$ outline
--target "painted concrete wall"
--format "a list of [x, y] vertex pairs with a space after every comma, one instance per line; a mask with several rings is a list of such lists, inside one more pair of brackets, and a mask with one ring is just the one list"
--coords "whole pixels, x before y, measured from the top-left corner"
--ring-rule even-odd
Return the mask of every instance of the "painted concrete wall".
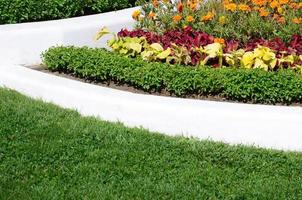
[[225, 142], [233, 144], [241, 144], [254, 145], [269, 148], [302, 151], [302, 107], [297, 107], [254, 105], [231, 103], [205, 101], [137, 94], [101, 87], [51, 75], [36, 71], [20, 66], [13, 65], [4, 67], [0, 67], [0, 85], [15, 89], [29, 96], [42, 99], [48, 102], [52, 102], [63, 107], [77, 109], [82, 115], [89, 115], [98, 116], [105, 120], [114, 121], [120, 121], [129, 126], [141, 126], [148, 129], [171, 135], [180, 135]]
[[101, 46], [105, 46], [108, 37], [104, 37], [101, 41], [96, 42], [92, 40], [95, 34], [101, 27], [106, 26], [113, 32], [117, 32], [123, 28], [132, 28], [134, 23], [131, 17], [132, 12], [138, 7], [119, 11], [81, 17], [60, 20], [41, 22], [7, 25], [0, 25], [0, 62], [3, 63], [26, 64], [36, 64], [41, 62], [40, 54], [51, 46], [62, 45], [91, 46], [89, 47]]

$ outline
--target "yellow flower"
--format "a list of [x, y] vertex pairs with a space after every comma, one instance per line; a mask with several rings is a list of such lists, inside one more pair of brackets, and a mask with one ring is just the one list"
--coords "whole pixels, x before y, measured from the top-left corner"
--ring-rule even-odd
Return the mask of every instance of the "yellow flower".
[[213, 12], [208, 12], [207, 15], [201, 17], [201, 21], [209, 21], [213, 19], [215, 15]]
[[194, 17], [190, 15], [186, 17], [186, 21], [189, 22], [193, 22], [194, 21]]
[[219, 18], [219, 22], [222, 26], [223, 25], [226, 23], [226, 17], [224, 16], [220, 16]]
[[132, 13], [132, 17], [134, 20], [138, 20], [141, 13], [141, 11], [139, 10], [137, 10]]
[[251, 10], [250, 6], [249, 6], [245, 4], [239, 4], [238, 7], [239, 10], [243, 11], [250, 12]]
[[189, 8], [193, 11], [195, 11], [196, 10], [198, 5], [198, 1], [196, 0], [189, 0], [191, 1], [187, 1], [187, 4]]
[[180, 15], [176, 15], [173, 17], [173, 21], [176, 23], [179, 22], [182, 18]]
[[283, 12], [283, 8], [282, 7], [278, 7], [277, 11], [278, 11], [279, 14], [282, 14]]
[[232, 12], [236, 11], [237, 7], [238, 6], [234, 3], [231, 3], [227, 4], [224, 6], [226, 10], [232, 11]]

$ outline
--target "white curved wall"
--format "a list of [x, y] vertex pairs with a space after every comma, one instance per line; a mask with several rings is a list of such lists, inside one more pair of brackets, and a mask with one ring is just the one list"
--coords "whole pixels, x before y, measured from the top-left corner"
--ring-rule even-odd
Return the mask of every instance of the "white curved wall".
[[242, 144], [255, 145], [268, 148], [302, 151], [302, 107], [297, 107], [254, 105], [216, 102], [175, 98], [136, 94], [93, 85], [47, 74], [29, 69], [21, 66], [12, 65], [0, 68], [0, 85], [15, 89], [29, 96], [42, 99], [48, 102], [52, 102], [63, 107], [75, 109], [84, 115], [94, 115], [110, 121], [120, 121], [129, 126], [142, 126], [153, 131], [158, 131], [170, 135], [182, 135], [195, 137], [201, 139], [212, 139], [216, 141], [222, 141], [233, 144]]
[[132, 28], [134, 23], [131, 17], [132, 12], [138, 8], [138, 7], [118, 11], [87, 16], [60, 20], [41, 22], [6, 25], [0, 25], [0, 63], [29, 64], [36, 64], [41, 62], [40, 54], [51, 46], [60, 45], [90, 46], [91, 47], [100, 46], [104, 47], [108, 37], [105, 37], [101, 40], [97, 42], [93, 42], [93, 38], [96, 33], [101, 27], [106, 26], [113, 32], [117, 32], [124, 28]]

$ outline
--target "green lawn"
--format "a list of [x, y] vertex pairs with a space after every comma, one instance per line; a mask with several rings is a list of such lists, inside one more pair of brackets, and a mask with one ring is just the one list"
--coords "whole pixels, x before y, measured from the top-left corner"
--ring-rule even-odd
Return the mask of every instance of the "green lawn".
[[93, 118], [83, 118], [77, 112], [59, 108], [59, 107], [30, 99], [15, 92], [0, 88], [0, 199], [137, 199], [261, 199], [302, 199], [302, 154], [276, 151], [228, 145], [206, 141], [202, 142], [191, 139], [169, 137], [139, 129], [125, 128], [122, 124], [110, 123]]

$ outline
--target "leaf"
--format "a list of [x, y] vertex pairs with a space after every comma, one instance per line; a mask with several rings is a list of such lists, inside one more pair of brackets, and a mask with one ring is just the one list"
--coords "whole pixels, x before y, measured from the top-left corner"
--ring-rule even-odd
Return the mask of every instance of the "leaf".
[[264, 63], [264, 61], [258, 58], [256, 58], [255, 61], [255, 68], [258, 68], [263, 69], [267, 71], [268, 71], [268, 65]]
[[164, 51], [164, 49], [161, 44], [157, 43], [154, 43], [150, 45], [151, 48], [157, 51]]
[[210, 58], [214, 58], [219, 56], [220, 57], [222, 55], [223, 49], [221, 44], [219, 43], [213, 43], [211, 44], [210, 44], [206, 46], [205, 46], [203, 51], [208, 55], [209, 55]]
[[106, 35], [111, 33], [107, 27], [104, 27], [95, 35], [94, 40], [97, 41], [98, 40], [105, 35]]
[[241, 63], [244, 68], [248, 68], [248, 69], [252, 68], [252, 67], [254, 63], [254, 57], [255, 59], [253, 52], [246, 52], [243, 56], [241, 62]]
[[143, 60], [149, 60], [150, 62], [152, 55], [153, 57], [154, 52], [152, 51], [143, 51], [141, 54], [141, 58], [142, 56]]
[[171, 50], [172, 49], [168, 48], [167, 49], [156, 56], [157, 58], [161, 59], [165, 59], [171, 54]]
[[134, 42], [130, 43], [126, 43], [125, 46], [125, 47], [134, 51], [138, 53], [141, 53], [142, 49], [142, 45], [138, 43], [132, 43]]

